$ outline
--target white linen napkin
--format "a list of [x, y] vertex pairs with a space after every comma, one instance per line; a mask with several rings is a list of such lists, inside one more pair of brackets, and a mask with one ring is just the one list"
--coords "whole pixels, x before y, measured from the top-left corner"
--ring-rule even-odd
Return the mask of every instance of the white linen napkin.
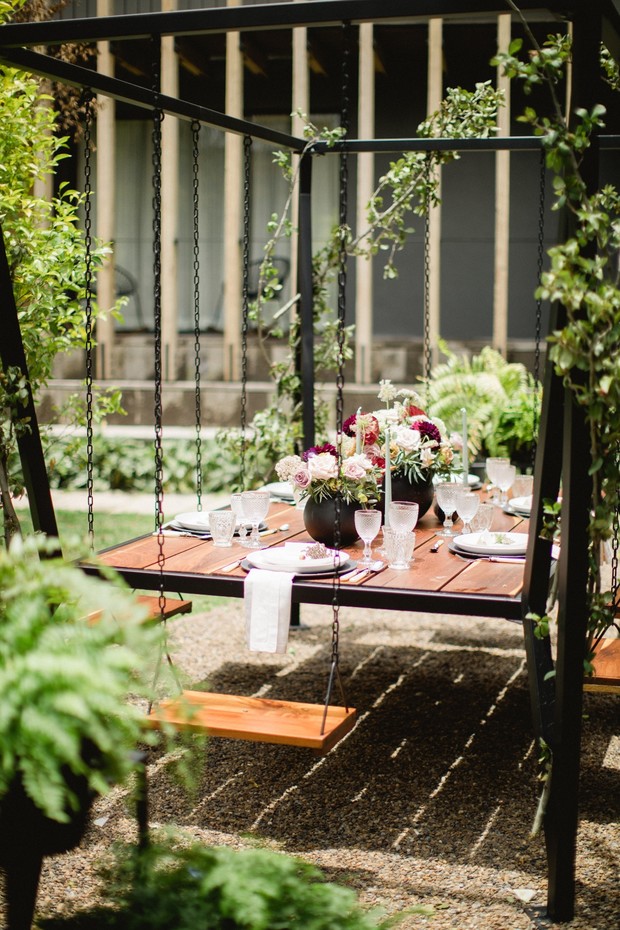
[[253, 569], [246, 576], [244, 584], [244, 592], [247, 644], [251, 651], [278, 653], [285, 653], [287, 649], [290, 621], [292, 585], [294, 573]]

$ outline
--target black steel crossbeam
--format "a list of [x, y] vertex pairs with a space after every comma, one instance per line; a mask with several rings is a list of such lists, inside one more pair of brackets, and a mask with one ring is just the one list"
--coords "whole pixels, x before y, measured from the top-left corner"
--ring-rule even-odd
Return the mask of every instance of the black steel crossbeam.
[[20, 67], [36, 74], [75, 86], [87, 88], [115, 99], [149, 109], [160, 108], [165, 112], [190, 121], [194, 120], [231, 132], [256, 138], [299, 151], [307, 144], [304, 140], [269, 128], [210, 109], [183, 99], [155, 93], [152, 89], [105, 75], [91, 69], [61, 61], [55, 58], [25, 49], [8, 49], [0, 46], [0, 62]]
[[[91, 42], [107, 40], [142, 39], [155, 35], [187, 36], [234, 31], [253, 31], [292, 27], [335, 26], [345, 21], [354, 23], [395, 21], [424, 22], [430, 17], [440, 17], [454, 21], [463, 20], [470, 22], [509, 12], [508, 4], [503, 0], [475, 0], [466, 4], [461, 0], [315, 0], [305, 3], [278, 3], [208, 9], [81, 18], [25, 24], [8, 24], [2, 27], [4, 45], [50, 45], [68, 42]], [[547, 0], [546, 4], [535, 0], [519, 0], [519, 9], [531, 17], [563, 20], [571, 18], [576, 3], [569, 0]]]
[[[490, 137], [486, 138], [431, 138], [353, 139], [341, 140], [331, 145], [323, 141], [317, 141], [307, 149], [309, 153], [315, 155], [338, 154], [345, 151], [352, 155], [366, 152], [381, 153], [401, 153], [409, 151], [431, 152], [440, 151], [539, 151], [543, 144], [543, 137], [531, 136]], [[620, 149], [620, 135], [602, 135], [597, 137], [600, 148], [607, 150]]]

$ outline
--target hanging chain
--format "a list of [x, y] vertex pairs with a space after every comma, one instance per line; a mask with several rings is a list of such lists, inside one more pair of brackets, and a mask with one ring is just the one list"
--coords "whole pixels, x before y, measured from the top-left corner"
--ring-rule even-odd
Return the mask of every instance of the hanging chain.
[[91, 89], [86, 89], [83, 95], [84, 117], [84, 236], [85, 258], [84, 283], [85, 291], [85, 342], [86, 364], [86, 432], [88, 536], [91, 551], [94, 551], [94, 514], [93, 411], [93, 310], [92, 306], [93, 294], [92, 229], [92, 143], [93, 97]]
[[201, 416], [201, 355], [200, 332], [200, 286], [199, 193], [199, 153], [200, 131], [201, 127], [199, 121], [193, 121], [191, 125], [192, 137], [193, 195], [193, 286], [194, 308], [194, 356], [196, 456], [195, 466], [196, 474], [196, 491], [197, 511], [202, 511], [202, 489]]
[[164, 574], [163, 500], [162, 387], [162, 324], [161, 279], [162, 272], [161, 257], [161, 233], [162, 133], [163, 111], [158, 105], [160, 69], [160, 43], [154, 36], [152, 42], [153, 76], [153, 89], [155, 97], [155, 105], [152, 115], [152, 186], [153, 276], [154, 326], [154, 429], [155, 433], [154, 446], [155, 470], [155, 526], [158, 536], [158, 566], [160, 574], [159, 603], [161, 617], [165, 612]]
[[240, 490], [245, 491], [246, 451], [247, 407], [247, 375], [248, 365], [247, 352], [249, 309], [249, 279], [251, 218], [250, 214], [251, 196], [252, 138], [246, 134], [244, 138], [243, 187], [243, 233], [242, 256], [242, 323], [241, 364], [241, 406], [240, 417], [241, 435], [240, 458]]
[[[612, 602], [618, 610], [618, 602], [620, 595], [618, 570], [619, 564], [620, 536], [620, 501], [617, 497], [612, 524], [611, 548], [612, 552], [611, 561], [611, 577], [610, 588], [612, 596]], [[616, 471], [620, 466], [620, 445], [616, 453]]]
[[[537, 260], [537, 282], [539, 287], [542, 279], [544, 263], [545, 200], [546, 194], [546, 160], [545, 151], [541, 147], [540, 158], [538, 229]], [[535, 335], [534, 370], [535, 390], [540, 385], [542, 327], [542, 300], [539, 296], [536, 301]], [[533, 441], [531, 453], [532, 471], [535, 463], [539, 421], [538, 406], [534, 397], [533, 404]]]
[[424, 251], [423, 259], [424, 267], [424, 299], [423, 348], [424, 357], [423, 362], [423, 374], [425, 385], [426, 408], [430, 408], [430, 379], [432, 367], [432, 357], [430, 319], [430, 244], [431, 240], [430, 229], [430, 188], [432, 177], [432, 155], [428, 153], [425, 159], [425, 210]]
[[[342, 459], [342, 437], [344, 394], [344, 356], [347, 268], [347, 254], [348, 176], [348, 152], [342, 151], [339, 157], [339, 210], [340, 244], [338, 260], [337, 289], [337, 313], [338, 367], [336, 381], [336, 430], [337, 436], [338, 470], [340, 474]], [[342, 95], [341, 112], [341, 126], [345, 140], [349, 133], [350, 87], [350, 65], [352, 30], [350, 23], [343, 23]], [[339, 602], [340, 580], [338, 573], [334, 574], [332, 596], [332, 668], [337, 670], [339, 659]], [[341, 495], [337, 493], [335, 501], [334, 547], [339, 550], [341, 543]]]

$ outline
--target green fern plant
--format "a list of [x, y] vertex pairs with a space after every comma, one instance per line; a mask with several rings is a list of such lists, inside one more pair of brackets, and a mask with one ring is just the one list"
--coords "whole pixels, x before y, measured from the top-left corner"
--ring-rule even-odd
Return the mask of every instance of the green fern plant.
[[521, 362], [509, 362], [497, 351], [487, 346], [471, 358], [451, 351], [444, 341], [440, 341], [440, 348], [447, 360], [434, 367], [429, 380], [429, 405], [433, 415], [444, 420], [449, 431], [460, 432], [462, 421], [462, 407], [467, 411], [469, 452], [473, 457], [504, 455], [513, 459], [527, 458], [535, 441], [540, 409], [541, 391], [534, 378]]
[[[142, 622], [143, 614], [127, 591], [105, 580], [89, 577], [72, 565], [50, 556], [53, 543], [30, 538], [23, 542], [16, 538], [8, 551], [0, 551], [0, 804], [17, 785], [49, 819], [68, 823], [79, 802], [69, 783], [74, 775], [86, 783], [90, 793], [106, 793], [112, 783], [122, 781], [135, 767], [131, 752], [147, 737], [140, 722], [143, 714], [136, 702], [128, 702], [129, 693], [147, 695], [147, 680], [157, 654], [160, 633]], [[99, 621], [91, 626], [85, 618], [94, 609], [103, 609]]]

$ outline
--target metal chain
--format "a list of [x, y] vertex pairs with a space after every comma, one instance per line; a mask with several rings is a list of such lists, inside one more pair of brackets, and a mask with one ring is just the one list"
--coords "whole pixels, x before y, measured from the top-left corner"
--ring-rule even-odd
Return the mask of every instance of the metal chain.
[[247, 353], [249, 308], [249, 279], [251, 216], [250, 212], [251, 198], [252, 138], [246, 134], [244, 138], [243, 217], [242, 274], [242, 322], [241, 363], [241, 407], [240, 416], [241, 436], [240, 459], [240, 490], [245, 491], [247, 408], [247, 385], [248, 363]]
[[159, 88], [160, 44], [156, 37], [152, 37], [153, 89], [155, 97], [155, 105], [152, 116], [152, 186], [153, 276], [154, 326], [154, 429], [155, 489], [155, 526], [158, 536], [158, 558], [157, 562], [160, 574], [159, 599], [160, 614], [163, 618], [165, 612], [164, 571], [165, 562], [163, 529], [163, 458], [162, 427], [163, 419], [162, 396], [162, 316], [161, 293], [161, 222], [162, 124], [164, 117], [163, 111], [158, 105]]
[[88, 533], [90, 548], [94, 552], [94, 492], [93, 403], [93, 309], [92, 305], [93, 293], [92, 230], [92, 145], [93, 96], [90, 89], [86, 89], [83, 94], [84, 116], [84, 232], [85, 266], [84, 274], [85, 302], [86, 406], [87, 493]]
[[[540, 173], [539, 184], [538, 238], [537, 253], [537, 281], [540, 286], [544, 264], [545, 201], [546, 193], [546, 160], [545, 151], [541, 147], [539, 169]], [[535, 387], [540, 384], [542, 325], [542, 299], [538, 297], [536, 302], [535, 333], [534, 373]], [[532, 445], [531, 456], [532, 470], [535, 466], [538, 426], [538, 409], [534, 401], [533, 428], [534, 441]]]
[[[618, 570], [619, 564], [620, 536], [620, 500], [616, 499], [616, 503], [612, 525], [611, 550], [612, 548], [611, 567], [611, 579], [610, 588], [612, 595], [612, 603], [618, 606], [618, 599], [620, 595]], [[616, 471], [620, 466], [620, 447], [616, 454]]]
[[[342, 452], [340, 442], [342, 437], [344, 394], [344, 356], [347, 272], [346, 229], [348, 210], [348, 152], [342, 151], [339, 157], [339, 207], [340, 243], [337, 280], [338, 366], [336, 381], [336, 426], [339, 473], [342, 463]], [[351, 23], [343, 23], [343, 53], [341, 79], [342, 79], [341, 125], [344, 139], [349, 134], [350, 88], [350, 65], [352, 33]], [[339, 604], [340, 579], [337, 572], [334, 576], [332, 595], [332, 637], [331, 652], [332, 668], [337, 670], [339, 659]], [[335, 503], [334, 547], [339, 550], [341, 542], [341, 497], [338, 493]]]
[[426, 408], [430, 408], [430, 378], [432, 367], [432, 356], [430, 322], [430, 199], [430, 188], [432, 173], [432, 155], [428, 153], [425, 159], [425, 184], [426, 188], [425, 203], [424, 253], [423, 257], [424, 267], [424, 296], [423, 351], [424, 355], [423, 366], [423, 374], [425, 385]]
[[194, 308], [194, 357], [196, 456], [195, 466], [196, 476], [196, 498], [198, 511], [202, 511], [202, 489], [201, 418], [201, 355], [200, 332], [200, 263], [199, 190], [199, 153], [200, 131], [201, 127], [199, 121], [193, 121], [191, 125], [192, 137], [193, 193], [193, 286]]

